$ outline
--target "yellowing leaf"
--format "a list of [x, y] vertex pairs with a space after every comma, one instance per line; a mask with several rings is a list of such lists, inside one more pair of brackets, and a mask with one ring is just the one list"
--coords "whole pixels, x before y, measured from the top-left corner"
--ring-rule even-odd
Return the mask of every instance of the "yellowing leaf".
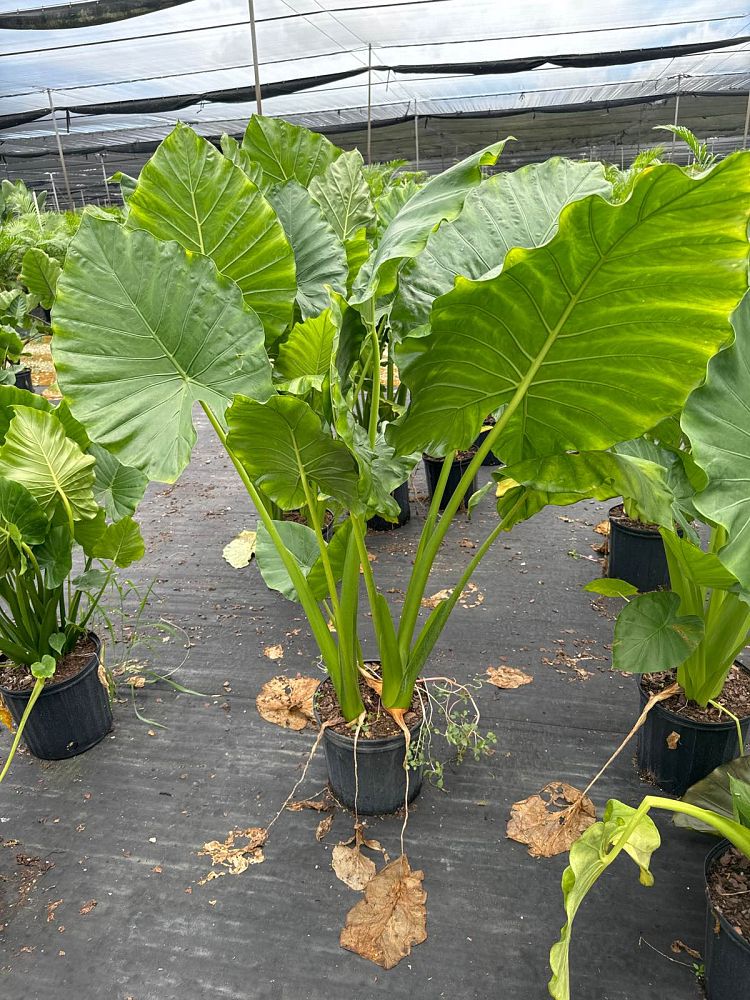
[[265, 720], [282, 727], [300, 731], [310, 722], [314, 722], [313, 697], [319, 683], [317, 678], [304, 677], [298, 674], [293, 680], [282, 674], [273, 678], [263, 686], [256, 699], [256, 706], [259, 713]]
[[0, 697], [0, 723], [6, 726], [9, 730], [13, 731], [14, 725], [13, 718], [1, 696]]
[[234, 568], [242, 568], [248, 566], [255, 552], [256, 540], [256, 531], [243, 530], [239, 535], [224, 547], [222, 554], [224, 559]]
[[486, 672], [489, 683], [501, 689], [515, 689], [533, 682], [533, 677], [518, 668], [504, 666], [496, 667], [489, 666]]
[[583, 832], [596, 821], [595, 808], [591, 800], [577, 789], [564, 782], [551, 782], [538, 793], [513, 804], [506, 830], [506, 837], [528, 845], [530, 855], [534, 857], [551, 857], [568, 850]]
[[405, 957], [409, 955], [412, 947], [426, 940], [426, 893], [422, 887], [424, 872], [411, 870], [406, 856], [402, 855], [369, 881], [364, 890], [364, 897], [347, 914], [345, 926], [340, 935], [341, 946], [366, 958], [385, 969], [393, 968]]

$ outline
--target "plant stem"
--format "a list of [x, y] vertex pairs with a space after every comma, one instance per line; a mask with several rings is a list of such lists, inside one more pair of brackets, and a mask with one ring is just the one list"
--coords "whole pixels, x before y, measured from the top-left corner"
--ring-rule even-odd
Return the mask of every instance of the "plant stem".
[[2, 782], [6, 775], [12, 762], [28, 718], [41, 692], [44, 685], [44, 679], [37, 678], [33, 689], [19, 723], [14, 737], [8, 757], [0, 775], [0, 782]]
[[721, 712], [727, 715], [735, 724], [737, 734], [739, 751], [740, 757], [744, 752], [744, 740], [740, 720], [736, 715], [722, 705], [717, 701], [710, 699], [709, 704]]
[[370, 400], [369, 425], [369, 437], [370, 445], [373, 449], [376, 445], [379, 414], [380, 392], [380, 372], [381, 350], [375, 320], [375, 306], [374, 299], [371, 299], [368, 321], [369, 333], [372, 344], [372, 392]]

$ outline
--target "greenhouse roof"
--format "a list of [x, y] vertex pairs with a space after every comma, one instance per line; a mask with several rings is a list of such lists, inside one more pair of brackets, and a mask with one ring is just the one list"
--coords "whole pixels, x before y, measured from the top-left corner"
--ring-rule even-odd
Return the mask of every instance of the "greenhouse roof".
[[[254, 0], [264, 111], [330, 134], [343, 146], [363, 145], [370, 95], [373, 158], [413, 157], [417, 115], [422, 167], [437, 168], [501, 133], [517, 136], [511, 155], [518, 163], [555, 152], [628, 160], [633, 151], [656, 142], [650, 128], [674, 119], [679, 94], [679, 119], [723, 151], [742, 145], [750, 77], [750, 12], [743, 0], [634, 2], [626, 6], [581, 0], [515, 5], [464, 0]], [[74, 184], [96, 197], [103, 182], [100, 157], [106, 157], [107, 169], [133, 171], [179, 119], [212, 139], [225, 131], [239, 136], [255, 108], [248, 0], [194, 0], [190, 2], [101, 0], [9, 0], [0, 4], [0, 150], [8, 175], [42, 183], [46, 172], [59, 170], [50, 104], [53, 100]]]

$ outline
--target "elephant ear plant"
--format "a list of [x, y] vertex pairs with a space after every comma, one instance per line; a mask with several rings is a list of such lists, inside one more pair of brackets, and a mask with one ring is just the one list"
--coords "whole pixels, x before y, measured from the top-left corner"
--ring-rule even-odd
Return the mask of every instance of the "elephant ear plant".
[[[68, 253], [53, 314], [55, 364], [72, 411], [99, 443], [152, 479], [171, 482], [186, 468], [195, 439], [191, 406], [200, 403], [257, 508], [260, 522], [258, 559], [266, 581], [302, 603], [347, 722], [361, 718], [360, 674], [366, 670], [358, 623], [362, 572], [381, 668], [382, 704], [403, 729], [417, 678], [470, 575], [517, 510], [508, 512], [476, 551], [449, 595], [418, 628], [419, 613], [433, 562], [484, 455], [495, 446], [509, 460], [577, 449], [601, 450], [638, 435], [681, 407], [688, 392], [702, 380], [708, 359], [732, 337], [727, 318], [746, 289], [748, 156], [732, 156], [698, 180], [669, 165], [643, 173], [629, 201], [616, 207], [594, 194], [562, 209], [558, 232], [544, 247], [510, 250], [500, 273], [481, 281], [457, 278], [456, 287], [435, 301], [427, 328], [405, 337], [402, 379], [410, 395], [407, 409], [395, 422], [381, 421], [379, 320], [409, 261], [423, 251], [436, 224], [459, 216], [468, 191], [481, 182], [481, 164], [494, 162], [503, 143], [488, 147], [425, 184], [393, 218], [359, 269], [347, 296], [335, 289], [325, 294], [332, 352], [320, 379], [329, 384], [329, 402], [318, 409], [274, 384], [271, 358], [282, 357], [287, 327], [323, 300], [308, 283], [311, 266], [299, 243], [313, 231], [295, 229], [287, 208], [315, 178], [334, 170], [344, 156], [322, 138], [284, 124], [253, 119], [244, 143], [243, 169], [181, 126], [157, 150], [130, 196], [126, 225], [85, 217]], [[374, 577], [365, 546], [365, 518], [385, 508], [377, 453], [387, 446], [394, 460], [425, 450], [444, 458], [443, 472], [424, 524], [399, 619], [395, 617]], [[440, 518], [437, 511], [454, 452], [471, 446], [488, 412], [501, 413]], [[358, 420], [355, 395], [345, 391], [368, 339], [371, 394], [366, 421]], [[323, 537], [320, 512], [332, 501], [350, 512], [329, 543]], [[291, 526], [272, 516], [268, 501], [285, 511], [306, 503], [312, 524]], [[329, 229], [346, 233], [345, 212], [328, 194]], [[261, 166], [254, 182], [245, 170], [250, 161]], [[701, 334], [687, 339], [681, 332], [693, 325]], [[277, 141], [280, 128], [295, 155]], [[264, 274], [275, 275], [270, 296]]]
[[[57, 667], [71, 657], [91, 658], [85, 647], [100, 645], [90, 631], [90, 624], [118, 567], [127, 567], [145, 552], [138, 527], [131, 516], [143, 493], [147, 480], [134, 469], [126, 469], [103, 449], [91, 443], [81, 425], [73, 418], [64, 402], [56, 410], [41, 397], [15, 388], [1, 387], [0, 392], [0, 655], [0, 696], [18, 725], [11, 751], [0, 777], [4, 778], [18, 743], [47, 682], [55, 684]], [[70, 700], [60, 726], [72, 728], [72, 732], [36, 733], [26, 740], [38, 756], [67, 756], [66, 746], [79, 740]], [[108, 723], [112, 721], [102, 685], [94, 672], [94, 689], [104, 701]], [[46, 707], [42, 719], [51, 725], [52, 711]], [[48, 753], [43, 748], [50, 745], [56, 748]]]

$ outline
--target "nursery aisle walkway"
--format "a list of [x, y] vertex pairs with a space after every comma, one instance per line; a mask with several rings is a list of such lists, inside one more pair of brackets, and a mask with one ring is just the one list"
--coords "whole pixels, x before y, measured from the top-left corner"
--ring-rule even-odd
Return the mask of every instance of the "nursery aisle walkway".
[[[533, 675], [533, 684], [505, 692], [486, 684], [477, 695], [485, 726], [497, 734], [496, 754], [447, 773], [446, 794], [428, 785], [412, 807], [406, 842], [411, 865], [425, 872], [429, 939], [390, 973], [338, 947], [338, 933], [357, 896], [331, 873], [332, 845], [351, 836], [352, 818], [340, 811], [322, 844], [315, 841], [318, 813], [286, 811], [272, 829], [262, 865], [200, 885], [211, 860], [197, 855], [204, 841], [223, 840], [231, 829], [262, 826], [273, 816], [297, 777], [314, 734], [279, 729], [258, 717], [254, 700], [263, 683], [279, 672], [315, 674], [314, 646], [297, 607], [266, 590], [254, 565], [235, 571], [222, 559], [222, 547], [242, 529], [255, 527], [246, 495], [202, 419], [194, 462], [176, 486], [152, 486], [139, 512], [148, 553], [137, 569], [137, 583], [157, 582], [148, 618], [164, 617], [186, 632], [151, 649], [148, 666], [163, 673], [190, 657], [174, 678], [205, 697], [178, 693], [161, 683], [136, 691], [139, 721], [123, 684], [113, 733], [91, 752], [66, 762], [42, 763], [22, 753], [0, 791], [0, 928], [0, 996], [5, 1000], [446, 1000], [545, 1000], [548, 950], [564, 920], [559, 882], [567, 856], [538, 861], [504, 835], [509, 806], [557, 778], [582, 788], [635, 720], [637, 698], [634, 682], [607, 669], [612, 622], [580, 588], [601, 570], [590, 549], [607, 505], [591, 503], [542, 513], [498, 542], [475, 575], [477, 607], [455, 609], [429, 669], [465, 681], [493, 666], [516, 666]], [[702, 950], [704, 907], [701, 872], [707, 841], [685, 831], [674, 831], [654, 858], [655, 890], [642, 888], [630, 860], [621, 859], [583, 906], [573, 946], [574, 1000], [696, 1000], [700, 995], [690, 956], [669, 950], [677, 939]], [[418, 500], [409, 527], [368, 538], [377, 578], [398, 603], [425, 508]], [[489, 495], [471, 521], [455, 522], [427, 593], [449, 586], [495, 517]], [[634, 805], [645, 791], [626, 749], [593, 792], [599, 812], [611, 794]], [[370, 820], [369, 831], [397, 856], [399, 820]], [[325, 782], [322, 753], [314, 760], [299, 797], [315, 794]], [[284, 658], [272, 660], [263, 652], [281, 645]], [[425, 490], [421, 472], [414, 483], [417, 495]]]

